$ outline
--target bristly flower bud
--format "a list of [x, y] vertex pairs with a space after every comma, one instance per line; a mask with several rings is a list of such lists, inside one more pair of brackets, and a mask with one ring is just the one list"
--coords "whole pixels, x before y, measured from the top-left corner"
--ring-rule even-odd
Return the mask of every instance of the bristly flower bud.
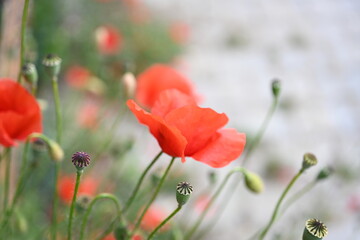
[[34, 64], [30, 63], [27, 63], [22, 66], [21, 72], [25, 80], [29, 83], [36, 86], [38, 81], [38, 75], [37, 70]]
[[311, 167], [316, 165], [318, 161], [317, 160], [316, 156], [314, 154], [310, 153], [305, 153], [303, 157], [302, 168], [302, 170], [305, 170]]
[[281, 83], [278, 79], [274, 79], [272, 82], [272, 89], [273, 95], [276, 99], [279, 96], [281, 88]]
[[127, 72], [123, 75], [122, 79], [122, 83], [125, 90], [126, 97], [129, 98], [133, 98], [135, 93], [137, 82], [136, 84], [136, 79], [133, 73], [129, 72]]
[[90, 204], [91, 200], [92, 202], [93, 197], [86, 194], [82, 194], [84, 195], [80, 195], [76, 200], [76, 204], [77, 208], [81, 211], [86, 210]]
[[43, 60], [43, 62], [42, 62], [45, 67], [46, 70], [50, 77], [53, 78], [57, 77], [60, 71], [62, 59], [59, 57], [53, 54], [48, 54]]
[[245, 179], [245, 184], [247, 188], [251, 191], [255, 193], [260, 193], [262, 192], [264, 188], [264, 184], [260, 176], [252, 172], [246, 171], [248, 170], [243, 170], [244, 175]]
[[179, 205], [182, 206], [187, 202], [190, 197], [190, 196], [193, 191], [193, 186], [186, 182], [181, 182], [177, 185], [176, 192], [176, 198]]
[[78, 171], [82, 171], [84, 168], [90, 164], [90, 157], [87, 153], [83, 152], [77, 152], [73, 154], [72, 159], [72, 163], [74, 164]]
[[325, 168], [321, 169], [316, 178], [316, 182], [317, 181], [323, 180], [329, 177], [334, 171], [334, 169], [333, 168], [328, 166], [329, 167], [323, 167]]
[[50, 154], [53, 160], [57, 162], [58, 161], [62, 161], [64, 157], [64, 153], [62, 149], [58, 143], [50, 139], [48, 141], [48, 146]]
[[328, 232], [327, 227], [320, 221], [316, 219], [309, 219], [306, 221], [305, 228], [303, 234], [303, 240], [320, 240], [327, 236]]

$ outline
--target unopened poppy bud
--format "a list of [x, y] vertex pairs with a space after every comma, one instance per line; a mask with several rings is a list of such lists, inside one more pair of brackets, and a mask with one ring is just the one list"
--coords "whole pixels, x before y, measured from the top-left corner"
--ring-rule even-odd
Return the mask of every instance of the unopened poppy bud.
[[76, 200], [76, 204], [77, 208], [81, 211], [86, 210], [90, 204], [91, 200], [92, 202], [92, 197], [88, 195], [84, 194], [85, 195], [80, 195]]
[[84, 168], [90, 164], [90, 157], [87, 153], [83, 152], [77, 152], [73, 154], [72, 158], [72, 162], [77, 169], [78, 171], [82, 171]]
[[303, 157], [302, 168], [302, 170], [305, 170], [311, 167], [316, 165], [318, 161], [317, 160], [316, 156], [314, 154], [310, 153], [305, 153]]
[[244, 175], [245, 179], [245, 184], [247, 188], [251, 191], [255, 193], [260, 193], [262, 192], [264, 188], [264, 184], [260, 176], [252, 172], [246, 171], [248, 170], [243, 170]]
[[127, 98], [133, 98], [135, 93], [136, 87], [136, 79], [132, 72], [127, 72], [123, 75], [122, 80], [122, 82], [125, 92]]
[[21, 72], [25, 80], [29, 83], [33, 85], [37, 85], [38, 79], [38, 74], [35, 65], [31, 63], [28, 63], [24, 64], [21, 70]]
[[179, 205], [182, 206], [187, 202], [190, 197], [191, 193], [193, 192], [193, 188], [189, 183], [185, 182], [181, 182], [177, 185], [176, 192], [176, 198]]
[[281, 83], [278, 79], [274, 79], [272, 82], [272, 89], [273, 95], [274, 97], [278, 97], [280, 93], [281, 87]]
[[49, 140], [48, 143], [48, 145], [50, 153], [51, 156], [54, 161], [62, 161], [64, 157], [64, 153], [60, 145], [56, 142], [52, 140]]
[[115, 228], [114, 233], [114, 235], [116, 239], [117, 240], [124, 240], [128, 239], [129, 236], [127, 227], [126, 228], [125, 224], [121, 223]]
[[53, 78], [58, 76], [58, 75], [60, 71], [62, 59], [59, 57], [53, 54], [48, 54], [43, 60], [42, 64], [45, 66], [45, 69], [49, 75], [49, 76]]
[[327, 228], [322, 222], [316, 219], [310, 219], [306, 221], [305, 228], [303, 234], [303, 240], [320, 240], [327, 236], [328, 233]]
[[331, 167], [323, 167], [325, 168], [321, 169], [316, 178], [316, 181], [323, 180], [327, 178], [333, 173], [334, 169]]

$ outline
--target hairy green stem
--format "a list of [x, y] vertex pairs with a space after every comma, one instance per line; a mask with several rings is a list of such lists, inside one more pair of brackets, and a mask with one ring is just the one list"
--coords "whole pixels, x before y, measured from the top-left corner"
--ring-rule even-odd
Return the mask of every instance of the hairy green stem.
[[262, 231], [260, 234], [259, 239], [259, 240], [263, 240], [271, 227], [275, 221], [277, 217], [280, 206], [286, 195], [291, 188], [304, 171], [302, 168], [292, 179], [285, 189], [277, 202], [277, 203], [274, 210], [270, 220], [266, 226]]
[[24, 0], [24, 6], [22, 16], [21, 31], [20, 36], [21, 34], [20, 41], [20, 57], [19, 70], [17, 82], [20, 83], [21, 79], [21, 70], [23, 65], [24, 65], [25, 47], [25, 42], [26, 28], [26, 24], [28, 13], [29, 0]]
[[181, 210], [182, 206], [183, 205], [178, 205], [178, 207], [164, 220], [151, 232], [148, 238], [148, 240], [150, 240], [154, 237], [158, 230], [162, 227], [174, 216]]
[[70, 209], [69, 217], [68, 228], [68, 232], [67, 239], [70, 240], [71, 240], [72, 236], [72, 226], [74, 210], [77, 196], [78, 189], [80, 184], [80, 180], [83, 170], [78, 170], [77, 173], [75, 187], [74, 192]]
[[135, 198], [145, 177], [149, 171], [156, 162], [159, 159], [163, 152], [162, 151], [155, 156], [155, 157], [143, 172], [134, 189], [131, 195], [125, 205], [124, 210], [123, 208], [123, 213], [124, 213], [129, 209]]
[[132, 233], [130, 235], [130, 239], [138, 229], [140, 225], [145, 214], [157, 196], [167, 176], [169, 172], [171, 167], [173, 164], [175, 160], [175, 157], [173, 157], [166, 170], [159, 182], [151, 198], [148, 202], [141, 214], [136, 223]]
[[5, 167], [5, 173], [4, 190], [3, 209], [3, 211], [6, 211], [7, 207], [8, 207], [9, 193], [10, 178], [10, 174], [11, 170], [10, 171], [11, 163], [11, 148], [9, 147], [5, 149], [4, 157], [6, 166]]

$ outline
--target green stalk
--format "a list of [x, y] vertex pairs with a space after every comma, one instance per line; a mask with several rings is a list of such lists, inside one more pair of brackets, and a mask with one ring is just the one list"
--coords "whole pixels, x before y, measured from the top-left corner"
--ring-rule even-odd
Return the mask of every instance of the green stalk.
[[80, 183], [80, 178], [83, 172], [83, 170], [78, 170], [77, 173], [76, 182], [74, 192], [70, 209], [69, 218], [68, 228], [68, 232], [67, 239], [70, 240], [71, 240], [72, 231], [72, 227], [73, 217], [76, 200], [78, 190]]
[[277, 217], [280, 206], [283, 200], [288, 192], [294, 184], [304, 171], [304, 169], [301, 169], [292, 179], [288, 185], [285, 189], [278, 201], [276, 205], [270, 220], [266, 227], [264, 228], [259, 237], [259, 240], [263, 240], [265, 237], [267, 233], [275, 221]]
[[206, 206], [206, 207], [193, 226], [187, 234], [185, 235], [184, 240], [189, 240], [197, 230], [204, 218], [207, 214], [209, 210], [213, 204], [224, 188], [227, 183], [229, 179], [234, 173], [239, 172], [243, 172], [243, 168], [239, 167], [236, 167], [228, 173], [218, 188], [215, 193], [211, 198], [209, 202]]
[[155, 157], [147, 167], [142, 174], [135, 187], [135, 188], [132, 193], [130, 197], [126, 203], [124, 209], [123, 208], [123, 213], [125, 213], [129, 208], [132, 204], [137, 194], [144, 179], [148, 172], [160, 157], [161, 156], [163, 152], [162, 151], [155, 156]]
[[5, 152], [3, 157], [5, 158], [5, 164], [6, 164], [5, 169], [5, 173], [4, 190], [3, 209], [5, 212], [8, 206], [9, 194], [10, 177], [11, 157], [11, 148], [9, 147], [5, 149]]
[[[90, 214], [93, 207], [98, 200], [103, 199], [108, 199], [113, 201], [115, 205], [117, 210], [117, 214], [116, 219], [121, 219], [121, 214], [122, 216], [120, 203], [119, 201], [114, 195], [106, 193], [104, 193], [96, 196], [91, 202], [89, 206], [86, 211], [85, 215], [84, 215], [81, 227], [80, 236], [79, 240], [83, 240], [85, 235], [85, 230], [88, 220]], [[111, 224], [112, 226], [115, 224]]]
[[152, 231], [148, 238], [148, 240], [151, 240], [159, 229], [164, 226], [167, 222], [181, 210], [182, 206], [183, 205], [178, 205], [178, 207], [164, 220]]
[[22, 15], [21, 32], [21, 37], [20, 42], [21, 40], [20, 51], [20, 61], [19, 72], [17, 82], [20, 83], [21, 79], [21, 71], [22, 67], [24, 64], [25, 46], [25, 40], [26, 26], [26, 22], [28, 14], [28, 12], [29, 0], [25, 0], [24, 2], [24, 6]]
[[138, 229], [140, 225], [145, 214], [157, 196], [168, 174], [170, 169], [173, 164], [175, 160], [175, 157], [173, 157], [166, 170], [159, 182], [157, 187], [153, 195], [145, 207], [136, 223], [134, 228], [131, 234], [130, 235], [130, 239]]

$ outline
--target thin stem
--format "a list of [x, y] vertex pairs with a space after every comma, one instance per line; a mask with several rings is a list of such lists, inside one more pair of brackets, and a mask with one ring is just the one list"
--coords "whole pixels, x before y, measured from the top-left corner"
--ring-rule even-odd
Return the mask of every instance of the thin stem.
[[74, 192], [70, 209], [69, 217], [68, 230], [68, 234], [67, 239], [70, 240], [71, 240], [72, 231], [72, 227], [73, 217], [76, 200], [78, 190], [80, 183], [80, 178], [82, 174], [83, 171], [81, 170], [79, 171], [78, 169], [77, 174], [75, 188]]
[[57, 232], [57, 217], [58, 199], [58, 193], [57, 188], [59, 176], [61, 162], [57, 161], [55, 161], [54, 176], [54, 181], [53, 200], [53, 208], [52, 217], [51, 236], [52, 240], [56, 240]]
[[276, 205], [270, 220], [266, 227], [264, 228], [259, 237], [259, 240], [263, 240], [265, 237], [267, 233], [275, 221], [276, 220], [280, 205], [288, 192], [296, 181], [301, 175], [304, 171], [302, 168], [292, 179], [280, 197]]
[[21, 78], [21, 71], [22, 67], [24, 64], [25, 46], [25, 38], [26, 28], [26, 24], [28, 13], [29, 0], [25, 0], [24, 3], [23, 13], [22, 16], [21, 33], [21, 37], [20, 42], [21, 40], [20, 51], [20, 61], [19, 72], [17, 82], [19, 82], [20, 84]]
[[5, 165], [5, 176], [4, 189], [4, 193], [3, 208], [5, 212], [6, 210], [8, 205], [9, 195], [10, 176], [10, 175], [11, 157], [11, 147], [7, 148], [6, 147], [4, 155], [6, 167]]
[[95, 203], [101, 199], [108, 199], [113, 201], [115, 205], [117, 210], [117, 214], [116, 219], [120, 219], [122, 214], [121, 212], [121, 208], [119, 200], [113, 195], [112, 194], [104, 193], [96, 196], [91, 202], [89, 206], [86, 211], [85, 215], [84, 215], [81, 227], [80, 236], [79, 240], [83, 240], [85, 235], [85, 230], [88, 220], [90, 214]]
[[178, 207], [164, 220], [152, 231], [148, 238], [148, 240], [151, 240], [159, 229], [164, 226], [167, 222], [181, 210], [182, 206], [180, 205], [178, 205]]
[[166, 170], [159, 182], [157, 187], [153, 195], [145, 207], [136, 223], [132, 233], [130, 235], [130, 239], [137, 230], [139, 227], [145, 214], [157, 196], [168, 174], [170, 169], [173, 164], [175, 160], [175, 157], [173, 157]]
[[129, 208], [133, 202], [137, 194], [144, 179], [147, 174], [152, 167], [160, 157], [161, 156], [163, 152], [162, 151], [155, 156], [155, 157], [147, 167], [142, 174], [135, 187], [135, 188], [132, 193], [130, 197], [126, 203], [124, 209], [123, 208], [123, 213], [125, 213]]
[[244, 169], [240, 167], [236, 167], [228, 173], [218, 188], [214, 194], [211, 198], [209, 202], [206, 206], [204, 210], [195, 223], [188, 233], [185, 235], [184, 240], [189, 240], [197, 230], [204, 218], [208, 212], [210, 208], [213, 204], [224, 188], [228, 181], [231, 176], [236, 172], [242, 172], [243, 170]]

